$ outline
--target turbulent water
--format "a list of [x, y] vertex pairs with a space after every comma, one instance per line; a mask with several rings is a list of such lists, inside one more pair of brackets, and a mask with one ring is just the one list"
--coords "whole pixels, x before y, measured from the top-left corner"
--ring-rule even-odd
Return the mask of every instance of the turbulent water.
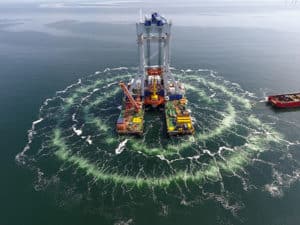
[[155, 110], [147, 112], [145, 116], [145, 128], [143, 137], [119, 136], [115, 131], [115, 123], [120, 112], [122, 92], [118, 85], [119, 80], [127, 81], [136, 74], [135, 68], [120, 67], [107, 69], [82, 78], [62, 91], [58, 91], [54, 97], [45, 100], [39, 111], [39, 116], [28, 132], [28, 143], [16, 157], [16, 161], [23, 166], [29, 168], [36, 176], [34, 186], [36, 190], [45, 190], [55, 192], [60, 205], [84, 204], [84, 210], [96, 211], [121, 224], [134, 222], [139, 207], [151, 206], [155, 214], [166, 217], [181, 205], [191, 209], [196, 205], [201, 205], [208, 200], [220, 205], [239, 221], [244, 219], [239, 213], [247, 204], [238, 192], [248, 192], [252, 190], [267, 192], [274, 197], [280, 197], [289, 186], [300, 178], [299, 162], [295, 159], [300, 144], [296, 137], [287, 137], [277, 129], [283, 124], [291, 129], [298, 129], [297, 125], [263, 114], [256, 105], [259, 100], [254, 94], [244, 90], [237, 84], [226, 80], [214, 71], [203, 69], [188, 70], [172, 69], [173, 74], [185, 84], [189, 107], [192, 111], [193, 121], [196, 131], [193, 136], [176, 137], [168, 138], [165, 133], [163, 113]]

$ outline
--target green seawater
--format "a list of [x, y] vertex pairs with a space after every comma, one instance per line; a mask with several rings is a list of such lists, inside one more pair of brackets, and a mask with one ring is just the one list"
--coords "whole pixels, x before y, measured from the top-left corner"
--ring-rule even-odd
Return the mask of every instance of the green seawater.
[[[115, 123], [120, 112], [122, 93], [118, 85], [119, 81], [128, 81], [137, 74], [137, 55], [134, 25], [103, 22], [84, 21], [81, 15], [97, 15], [98, 11], [63, 10], [52, 24], [46, 18], [53, 18], [52, 14], [58, 12], [47, 9], [40, 9], [44, 17], [32, 9], [24, 9], [2, 8], [3, 16], [6, 20], [0, 20], [0, 71], [1, 173], [1, 224], [7, 225], [32, 224], [194, 224], [279, 224], [296, 225], [300, 219], [298, 212], [299, 205], [300, 149], [299, 132], [300, 115], [298, 110], [274, 110], [263, 101], [268, 94], [299, 91], [299, 54], [300, 43], [293, 33], [266, 29], [227, 27], [201, 27], [177, 26], [174, 21], [172, 45], [172, 72], [176, 78], [185, 84], [188, 101], [196, 131], [194, 135], [170, 138], [166, 136], [163, 112], [153, 110], [145, 114], [145, 131], [143, 137], [119, 136], [115, 131]], [[42, 27], [19, 16], [33, 15], [41, 19]], [[106, 9], [103, 14], [121, 13], [120, 9]], [[21, 25], [15, 25], [14, 17], [18, 17]], [[75, 21], [66, 19], [69, 12]], [[171, 13], [179, 9], [169, 9]], [[137, 12], [129, 8], [130, 13]]]

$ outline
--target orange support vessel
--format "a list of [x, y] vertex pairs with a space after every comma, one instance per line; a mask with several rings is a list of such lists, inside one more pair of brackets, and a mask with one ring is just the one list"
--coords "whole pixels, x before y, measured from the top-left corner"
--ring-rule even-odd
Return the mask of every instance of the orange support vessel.
[[292, 94], [285, 94], [270, 96], [268, 96], [268, 102], [272, 104], [274, 107], [281, 108], [291, 108], [300, 107], [300, 93], [294, 93]]

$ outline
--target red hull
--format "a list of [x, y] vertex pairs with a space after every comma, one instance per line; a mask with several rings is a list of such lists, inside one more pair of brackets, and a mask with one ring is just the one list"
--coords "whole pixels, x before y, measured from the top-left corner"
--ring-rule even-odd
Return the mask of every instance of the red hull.
[[293, 108], [300, 107], [300, 93], [296, 93], [292, 94], [287, 94], [279, 95], [269, 96], [268, 98], [268, 102], [272, 104], [274, 106], [278, 108]]

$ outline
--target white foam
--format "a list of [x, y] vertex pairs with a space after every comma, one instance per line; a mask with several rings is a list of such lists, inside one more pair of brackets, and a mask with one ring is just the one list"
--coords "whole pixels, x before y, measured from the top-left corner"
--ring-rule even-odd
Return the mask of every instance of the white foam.
[[208, 97], [213, 98], [214, 98], [216, 94], [217, 93], [214, 93]]
[[77, 122], [79, 121], [76, 119], [76, 113], [73, 113], [72, 116], [72, 121]]
[[196, 160], [200, 158], [200, 155], [193, 155], [195, 156], [186, 157], [191, 160], [195, 159]]
[[231, 85], [235, 86], [239, 88], [240, 88], [240, 85], [237, 83], [231, 82]]
[[80, 136], [82, 134], [82, 130], [80, 129], [76, 129], [75, 125], [72, 126], [74, 132], [75, 132], [77, 136]]
[[291, 174], [286, 174], [278, 171], [274, 168], [273, 167], [273, 172], [272, 177], [273, 175], [274, 181], [270, 184], [266, 184], [265, 186], [265, 190], [269, 192], [273, 197], [279, 197], [277, 198], [283, 197], [284, 193], [284, 189], [292, 187], [291, 186], [291, 185], [300, 179], [300, 170], [296, 170]]
[[113, 85], [118, 84], [118, 82], [113, 82], [111, 83], [110, 83], [104, 86], [104, 88], [108, 88], [112, 86]]
[[78, 79], [77, 83], [72, 84], [66, 87], [64, 90], [58, 91], [55, 93], [58, 94], [65, 93], [66, 92], [71, 88], [77, 85], [81, 84], [81, 79]]
[[165, 160], [165, 157], [162, 155], [157, 155], [158, 158], [162, 160]]
[[229, 210], [230, 210], [233, 215], [236, 216], [237, 211], [242, 208], [243, 204], [242, 206], [239, 202], [236, 202], [232, 203], [232, 201], [226, 197], [222, 195], [216, 195], [212, 193], [210, 195], [223, 206], [224, 209]]
[[41, 118], [37, 120], [32, 122], [33, 125], [35, 125], [43, 121], [43, 118]]
[[85, 101], [91, 97], [94, 93], [100, 90], [99, 88], [94, 88], [96, 89], [92, 89], [94, 90], [86, 96], [81, 99], [81, 103], [85, 102]]
[[43, 121], [43, 118], [39, 118], [38, 120], [32, 122], [32, 125], [30, 130], [28, 130], [28, 142], [24, 148], [23, 148], [22, 152], [18, 153], [15, 158], [17, 162], [24, 164], [25, 164], [24, 157], [26, 153], [30, 148], [30, 144], [32, 143], [34, 132], [35, 134], [35, 126], [39, 123]]
[[116, 70], [114, 71], [119, 70], [128, 70], [128, 68], [126, 67], [116, 67], [118, 68], [114, 68], [110, 70]]
[[268, 97], [263, 97], [265, 98], [259, 101], [260, 102], [268, 102]]
[[118, 154], [120, 154], [124, 151], [126, 143], [127, 143], [128, 139], [125, 139], [125, 140], [121, 142], [117, 148], [115, 149], [115, 153]]
[[273, 197], [281, 197], [283, 196], [283, 192], [281, 188], [278, 188], [280, 187], [273, 184], [268, 184], [266, 185], [265, 186], [265, 190], [269, 192]]
[[88, 144], [92, 145], [90, 144], [92, 144], [91, 136], [88, 136], [86, 140]]
[[52, 98], [47, 98], [44, 102], [43, 106], [44, 105], [47, 106], [48, 105], [48, 101], [52, 100]]
[[214, 157], [216, 155], [207, 149], [206, 149], [202, 151], [204, 152], [202, 153], [205, 153], [209, 155], [210, 156]]
[[123, 221], [123, 220], [118, 221], [113, 225], [129, 225], [133, 223], [133, 219], [128, 219], [127, 221]]

